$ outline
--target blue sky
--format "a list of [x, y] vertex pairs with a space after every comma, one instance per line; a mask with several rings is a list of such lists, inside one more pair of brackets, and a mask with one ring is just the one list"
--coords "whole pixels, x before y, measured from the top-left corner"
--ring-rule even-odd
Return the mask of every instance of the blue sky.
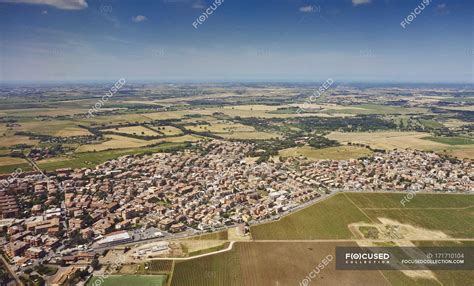
[[174, 81], [280, 81], [317, 81], [330, 79], [345, 81], [473, 82], [473, 24], [474, 0], [432, 0], [410, 24], [403, 28], [400, 23], [424, 1], [392, 0], [320, 0], [310, 1], [288, 0], [224, 0], [203, 23], [194, 28], [193, 23], [214, 1], [193, 0], [0, 0], [0, 81], [65, 81], [116, 80], [123, 77], [129, 80]]

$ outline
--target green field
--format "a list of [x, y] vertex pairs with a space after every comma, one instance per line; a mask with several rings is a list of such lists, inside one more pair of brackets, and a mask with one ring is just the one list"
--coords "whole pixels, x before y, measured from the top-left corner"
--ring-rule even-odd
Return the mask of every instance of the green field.
[[424, 228], [441, 231], [453, 237], [462, 238], [474, 238], [474, 196], [468, 195], [438, 194], [418, 194], [403, 207], [400, 202], [405, 194], [382, 193], [345, 193], [339, 194], [285, 217], [278, 221], [254, 226], [251, 227], [252, 237], [257, 240], [292, 239], [326, 239], [330, 238], [339, 239], [348, 239], [353, 236], [347, 226], [352, 223], [363, 222], [377, 222], [377, 218], [382, 217]]
[[88, 281], [86, 285], [89, 286], [99, 285], [104, 286], [129, 286], [133, 285], [148, 286], [165, 286], [167, 281], [167, 275], [110, 275], [105, 278], [100, 285], [98, 281], [96, 285], [96, 280], [101, 280], [101, 277], [93, 277]]
[[474, 196], [470, 195], [430, 194], [417, 194], [413, 199], [406, 203], [404, 207], [399, 204], [404, 195], [402, 194], [371, 194], [351, 193], [346, 195], [367, 214], [372, 220], [376, 221], [378, 217], [384, 217], [417, 226], [433, 230], [439, 230], [453, 237], [460, 238], [474, 238]]
[[271, 240], [275, 239], [279, 240], [290, 239], [342, 239], [351, 238], [352, 235], [347, 225], [354, 222], [370, 222], [366, 216], [362, 213], [342, 194], [338, 194], [333, 197], [315, 204], [300, 211], [294, 213], [279, 220], [279, 221], [253, 226], [251, 228], [252, 237], [257, 240]]
[[[447, 207], [458, 208], [468, 207], [474, 205], [474, 196], [470, 195], [444, 194], [428, 194], [425, 193], [421, 194], [416, 194], [404, 208], [404, 209], [423, 208], [449, 208]], [[401, 208], [400, 200], [407, 194], [403, 193], [345, 193], [355, 204], [361, 208]]]
[[1, 166], [0, 167], [0, 174], [9, 174], [14, 172], [15, 170], [20, 169], [24, 172], [29, 171], [33, 170], [32, 169], [30, 165], [26, 163], [23, 163], [21, 164]]

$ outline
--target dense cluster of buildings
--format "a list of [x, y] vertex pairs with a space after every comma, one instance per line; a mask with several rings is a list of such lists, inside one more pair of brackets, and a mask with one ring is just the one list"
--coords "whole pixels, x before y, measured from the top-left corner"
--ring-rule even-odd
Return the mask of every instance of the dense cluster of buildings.
[[474, 191], [474, 165], [471, 160], [455, 161], [444, 158], [435, 153], [412, 150], [395, 150], [385, 153], [376, 153], [371, 157], [355, 160], [321, 160], [305, 164], [301, 171], [307, 177], [313, 179], [317, 182], [316, 186], [324, 185], [326, 187], [349, 191], [394, 191], [449, 192], [465, 192]]
[[[7, 255], [20, 266], [27, 261], [38, 259], [55, 252], [65, 237], [85, 244], [94, 241], [107, 244], [132, 240], [127, 231], [139, 227], [149, 228], [154, 227], [174, 234], [190, 228], [201, 230], [212, 230], [224, 226], [264, 220], [288, 211], [333, 190], [396, 191], [447, 191], [466, 192], [474, 190], [474, 169], [470, 160], [452, 162], [433, 153], [408, 150], [397, 150], [384, 153], [376, 153], [370, 157], [355, 160], [323, 160], [313, 161], [302, 158], [287, 158], [277, 162], [255, 163], [245, 155], [254, 148], [253, 144], [215, 140], [199, 143], [192, 149], [171, 154], [163, 153], [142, 156], [130, 155], [108, 161], [92, 169], [62, 169], [47, 177], [40, 174], [25, 174], [0, 187], [0, 209], [5, 217], [14, 217], [5, 225], [8, 239], [3, 246]], [[17, 205], [18, 200], [34, 202], [29, 206], [23, 203], [21, 211]]]

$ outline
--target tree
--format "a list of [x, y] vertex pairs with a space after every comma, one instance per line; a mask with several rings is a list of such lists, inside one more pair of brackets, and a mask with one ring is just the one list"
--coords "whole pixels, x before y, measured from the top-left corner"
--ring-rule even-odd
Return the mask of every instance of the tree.
[[9, 279], [9, 277], [5, 270], [2, 268], [0, 268], [0, 281], [8, 281]]
[[91, 263], [91, 267], [95, 270], [98, 270], [100, 268], [100, 264], [98, 258], [96, 257], [95, 256]]

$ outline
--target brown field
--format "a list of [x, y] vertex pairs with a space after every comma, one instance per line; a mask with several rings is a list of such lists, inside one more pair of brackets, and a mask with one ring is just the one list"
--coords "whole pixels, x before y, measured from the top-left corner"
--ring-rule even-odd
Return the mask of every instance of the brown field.
[[201, 140], [199, 137], [191, 135], [187, 135], [176, 137], [167, 138], [150, 140], [144, 140], [127, 137], [123, 136], [115, 135], [108, 135], [109, 140], [99, 144], [82, 145], [75, 151], [78, 152], [102, 151], [105, 150], [116, 149], [137, 148], [159, 143], [164, 142], [171, 142], [175, 143], [182, 142], [193, 142]]
[[88, 108], [66, 108], [60, 107], [62, 108], [40, 108], [22, 109], [18, 109], [2, 110], [0, 113], [1, 116], [15, 116], [21, 117], [44, 116], [65, 116], [75, 114], [84, 114], [88, 112]]
[[448, 155], [462, 159], [466, 158], [470, 159], [474, 159], [474, 146], [469, 145], [471, 146], [469, 147], [464, 147], [456, 149], [450, 149], [445, 152], [442, 152]]
[[182, 134], [182, 131], [179, 129], [175, 127], [171, 126], [160, 126], [158, 127], [151, 127], [151, 128], [160, 132], [164, 135], [167, 136], [173, 136], [177, 135]]
[[274, 106], [272, 105], [238, 105], [234, 106], [227, 106], [223, 108], [230, 109], [240, 110], [251, 111], [273, 111], [279, 109], [277, 108], [285, 107], [285, 105]]
[[[64, 130], [72, 129], [71, 130], [77, 129], [75, 131], [84, 129], [79, 128], [75, 122], [67, 120], [30, 120], [32, 121], [19, 122], [19, 126], [11, 128], [13, 132], [24, 131], [31, 132], [37, 134], [49, 135], [54, 136]], [[84, 132], [88, 132], [85, 129]]]
[[61, 137], [82, 136], [92, 135], [88, 130], [81, 128], [77, 127], [67, 127], [61, 130], [60, 130], [54, 134], [54, 136]]
[[[172, 285], [176, 286], [189, 285], [203, 285], [210, 286], [219, 285], [237, 286], [246, 285], [251, 286], [298, 285], [328, 255], [334, 256], [336, 243], [328, 242], [239, 242], [234, 244], [234, 250], [219, 254], [176, 263], [173, 275]], [[336, 271], [334, 258], [311, 282], [315, 285], [322, 283], [326, 285], [390, 285], [378, 271]], [[344, 243], [348, 246], [356, 244]]]
[[13, 146], [19, 144], [35, 145], [38, 144], [38, 140], [32, 140], [25, 136], [9, 135], [5, 136], [0, 136], [0, 146], [4, 147], [8, 147]]
[[275, 138], [279, 138], [282, 136], [276, 133], [263, 132], [256, 131], [252, 132], [235, 132], [227, 134], [218, 134], [224, 138], [229, 139], [259, 139], [261, 140]]
[[[87, 118], [79, 119], [76, 123], [88, 126], [98, 126], [102, 124], [106, 124], [106, 125], [110, 124], [129, 123], [142, 123], [146, 121], [149, 121], [150, 119], [141, 114], [124, 114], [120, 115], [98, 116], [90, 117], [92, 118]], [[103, 111], [103, 109], [100, 110]]]
[[448, 145], [422, 139], [420, 138], [429, 136], [429, 133], [414, 132], [383, 131], [385, 132], [349, 132], [345, 133], [341, 132], [332, 132], [327, 136], [329, 139], [336, 140], [342, 143], [347, 143], [349, 142], [366, 144], [376, 148], [386, 149], [405, 148], [415, 148], [425, 150], [438, 150], [449, 147]]
[[338, 141], [342, 143], [346, 143], [350, 142], [355, 143], [360, 143], [368, 145], [374, 148], [387, 149], [394, 149], [399, 148], [403, 149], [407, 148], [428, 151], [435, 151], [439, 153], [443, 153], [463, 159], [464, 158], [474, 158], [474, 145], [452, 145], [444, 144], [422, 138], [429, 138], [429, 133], [416, 132], [383, 131], [385, 132], [333, 132], [326, 136], [327, 138]]
[[239, 116], [243, 118], [253, 117], [266, 118], [291, 118], [296, 116], [300, 117], [309, 116], [330, 116], [326, 114], [314, 113], [305, 113], [301, 114], [291, 113], [286, 114], [284, 113], [270, 113], [273, 111], [257, 110], [233, 109], [229, 107], [222, 108], [216, 107], [210, 108], [196, 108], [187, 110], [169, 111], [142, 114], [149, 119], [156, 120], [172, 119], [176, 119], [181, 118], [186, 115], [193, 114], [208, 116], [212, 115], [214, 113], [222, 113], [231, 117]]
[[210, 122], [210, 125], [204, 125], [185, 126], [185, 128], [193, 131], [200, 132], [206, 132], [206, 131], [218, 134], [221, 133], [244, 132], [255, 132], [255, 130], [252, 126], [248, 126], [241, 124], [231, 122], [219, 121], [213, 121], [215, 122]]
[[27, 161], [21, 158], [11, 157], [0, 157], [0, 166], [5, 166], [21, 164], [26, 164], [27, 162]]
[[127, 127], [108, 129], [102, 130], [104, 131], [108, 131], [122, 133], [134, 135], [155, 136], [161, 135], [160, 134], [145, 127], [141, 126], [129, 126], [131, 127]]

